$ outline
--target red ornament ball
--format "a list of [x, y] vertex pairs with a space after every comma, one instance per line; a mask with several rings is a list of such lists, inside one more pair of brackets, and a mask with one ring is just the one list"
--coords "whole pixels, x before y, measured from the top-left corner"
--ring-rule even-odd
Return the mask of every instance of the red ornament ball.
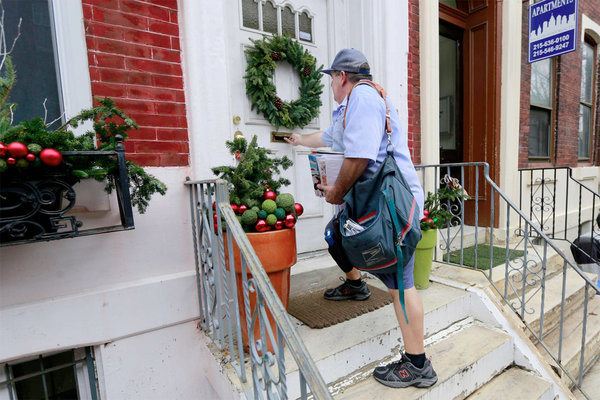
[[34, 162], [36, 158], [35, 154], [31, 153], [27, 154], [25, 158], [26, 158], [26, 160], [30, 162]]
[[423, 212], [424, 216], [427, 217], [428, 217], [430, 213], [429, 212], [429, 211], [425, 209]]
[[8, 151], [12, 157], [18, 158], [26, 156], [28, 152], [27, 146], [24, 144], [20, 142], [13, 142], [8, 145], [7, 148]]
[[279, 230], [283, 228], [284, 226], [284, 222], [281, 220], [279, 220], [275, 223], [274, 228], [277, 230]]
[[8, 149], [6, 145], [4, 143], [0, 142], [0, 157], [1, 157], [5, 156], [8, 151]]
[[291, 228], [295, 225], [296, 221], [296, 217], [292, 214], [287, 214], [283, 220], [284, 224], [287, 228]]
[[47, 165], [50, 166], [54, 167], [60, 165], [62, 161], [62, 155], [58, 150], [50, 148], [49, 148], [42, 150], [39, 156], [42, 162]]
[[264, 193], [264, 199], [267, 200], [274, 200], [275, 202], [277, 195], [276, 197], [276, 193], [270, 190], [269, 190]]
[[247, 206], [242, 204], [242, 205], [239, 206], [237, 211], [239, 215], [242, 215], [247, 209], [248, 211], [248, 207]]
[[238, 205], [234, 204], [231, 204], [231, 207], [235, 214], [236, 212], [237, 214], [238, 209]]
[[213, 216], [214, 223], [217, 223], [218, 217], [217, 213], [214, 213]]
[[16, 159], [13, 157], [8, 157], [6, 161], [8, 165], [14, 165], [16, 163]]
[[213, 202], [212, 205], [212, 209], [216, 211], [216, 202]]
[[269, 230], [270, 228], [267, 223], [266, 220], [258, 220], [255, 226], [256, 231], [259, 232], [265, 232]]
[[241, 152], [240, 151], [236, 151], [235, 154], [235, 158], [236, 160], [240, 160], [241, 156]]
[[294, 206], [295, 212], [298, 217], [302, 215], [304, 210], [303, 211], [303, 206], [299, 203], [295, 203]]

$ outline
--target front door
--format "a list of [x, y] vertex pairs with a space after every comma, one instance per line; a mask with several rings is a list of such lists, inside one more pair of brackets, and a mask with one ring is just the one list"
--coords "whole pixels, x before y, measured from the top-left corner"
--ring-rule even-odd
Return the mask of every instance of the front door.
[[[227, 27], [228, 51], [228, 74], [230, 101], [231, 130], [223, 133], [229, 141], [236, 135], [243, 135], [248, 141], [257, 134], [259, 146], [271, 149], [278, 158], [286, 154], [295, 164], [282, 175], [291, 180], [291, 185], [280, 190], [292, 194], [296, 201], [303, 205], [304, 211], [296, 226], [298, 253], [323, 249], [326, 245], [323, 236], [324, 227], [333, 214], [333, 207], [315, 196], [308, 162], [309, 149], [292, 146], [273, 137], [276, 130], [264, 117], [251, 108], [250, 98], [246, 95], [244, 75], [247, 64], [244, 51], [252, 46], [250, 39], [259, 40], [265, 35], [286, 33], [295, 38], [317, 59], [317, 65], [328, 65], [327, 10], [326, 0], [261, 0], [229, 0], [232, 4], [230, 21], [236, 21]], [[288, 102], [299, 97], [299, 77], [288, 62], [280, 62], [275, 70], [274, 79], [278, 97]], [[281, 127], [276, 131], [285, 132], [308, 133], [325, 129], [331, 118], [329, 78], [323, 75], [322, 106], [318, 117], [302, 129], [298, 128], [291, 130]]]

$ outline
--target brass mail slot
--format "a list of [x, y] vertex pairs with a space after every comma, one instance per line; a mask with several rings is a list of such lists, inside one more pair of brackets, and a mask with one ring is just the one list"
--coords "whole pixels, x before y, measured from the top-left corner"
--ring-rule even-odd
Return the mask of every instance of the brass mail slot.
[[276, 143], [288, 143], [283, 139], [291, 136], [291, 133], [287, 132], [282, 132], [272, 131], [271, 134], [271, 142]]

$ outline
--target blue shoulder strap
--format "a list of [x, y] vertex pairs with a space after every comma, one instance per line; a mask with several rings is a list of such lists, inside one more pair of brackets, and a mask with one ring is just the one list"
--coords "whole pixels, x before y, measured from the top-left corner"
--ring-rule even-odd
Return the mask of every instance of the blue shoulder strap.
[[394, 228], [394, 235], [396, 238], [397, 268], [398, 283], [399, 297], [400, 302], [407, 324], [409, 323], [405, 307], [405, 303], [403, 279], [403, 268], [404, 262], [400, 244], [401, 234], [402, 230], [400, 228], [396, 213], [396, 209], [394, 201], [392, 197], [385, 188], [382, 192], [386, 199], [386, 202], [393, 222]]

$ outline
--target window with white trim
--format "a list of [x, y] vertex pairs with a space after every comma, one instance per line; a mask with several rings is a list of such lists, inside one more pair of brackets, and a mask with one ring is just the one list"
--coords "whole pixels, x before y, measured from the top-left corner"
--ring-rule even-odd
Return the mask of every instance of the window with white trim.
[[241, 0], [242, 27], [273, 34], [287, 34], [293, 38], [310, 43], [314, 43], [313, 30], [313, 17], [306, 11], [301, 11], [295, 10], [289, 5], [278, 4], [272, 0]]
[[95, 400], [99, 399], [94, 356], [91, 346], [57, 353], [37, 356], [4, 364], [0, 374], [0, 398], [36, 400], [56, 400], [61, 399], [84, 400]]
[[[18, 122], [47, 114], [46, 121], [65, 120], [79, 113], [82, 109], [89, 108], [92, 104], [92, 99], [82, 6], [81, 1], [43, 0], [2, 0], [5, 13], [4, 19], [7, 45], [10, 46], [18, 31], [19, 18], [22, 18], [20, 33], [12, 55], [17, 79], [9, 100], [17, 104], [13, 121]], [[81, 133], [91, 128], [91, 124], [85, 124], [74, 130]]]
[[581, 47], [582, 59], [581, 86], [579, 121], [578, 144], [578, 156], [580, 160], [589, 160], [591, 157], [591, 148], [593, 137], [594, 115], [594, 100], [595, 94], [594, 87], [596, 72], [596, 50], [594, 44], [586, 38]]
[[553, 96], [553, 64], [551, 58], [531, 63], [530, 111], [529, 154], [530, 159], [550, 160], [552, 153], [553, 134], [552, 133], [552, 119], [554, 101]]

